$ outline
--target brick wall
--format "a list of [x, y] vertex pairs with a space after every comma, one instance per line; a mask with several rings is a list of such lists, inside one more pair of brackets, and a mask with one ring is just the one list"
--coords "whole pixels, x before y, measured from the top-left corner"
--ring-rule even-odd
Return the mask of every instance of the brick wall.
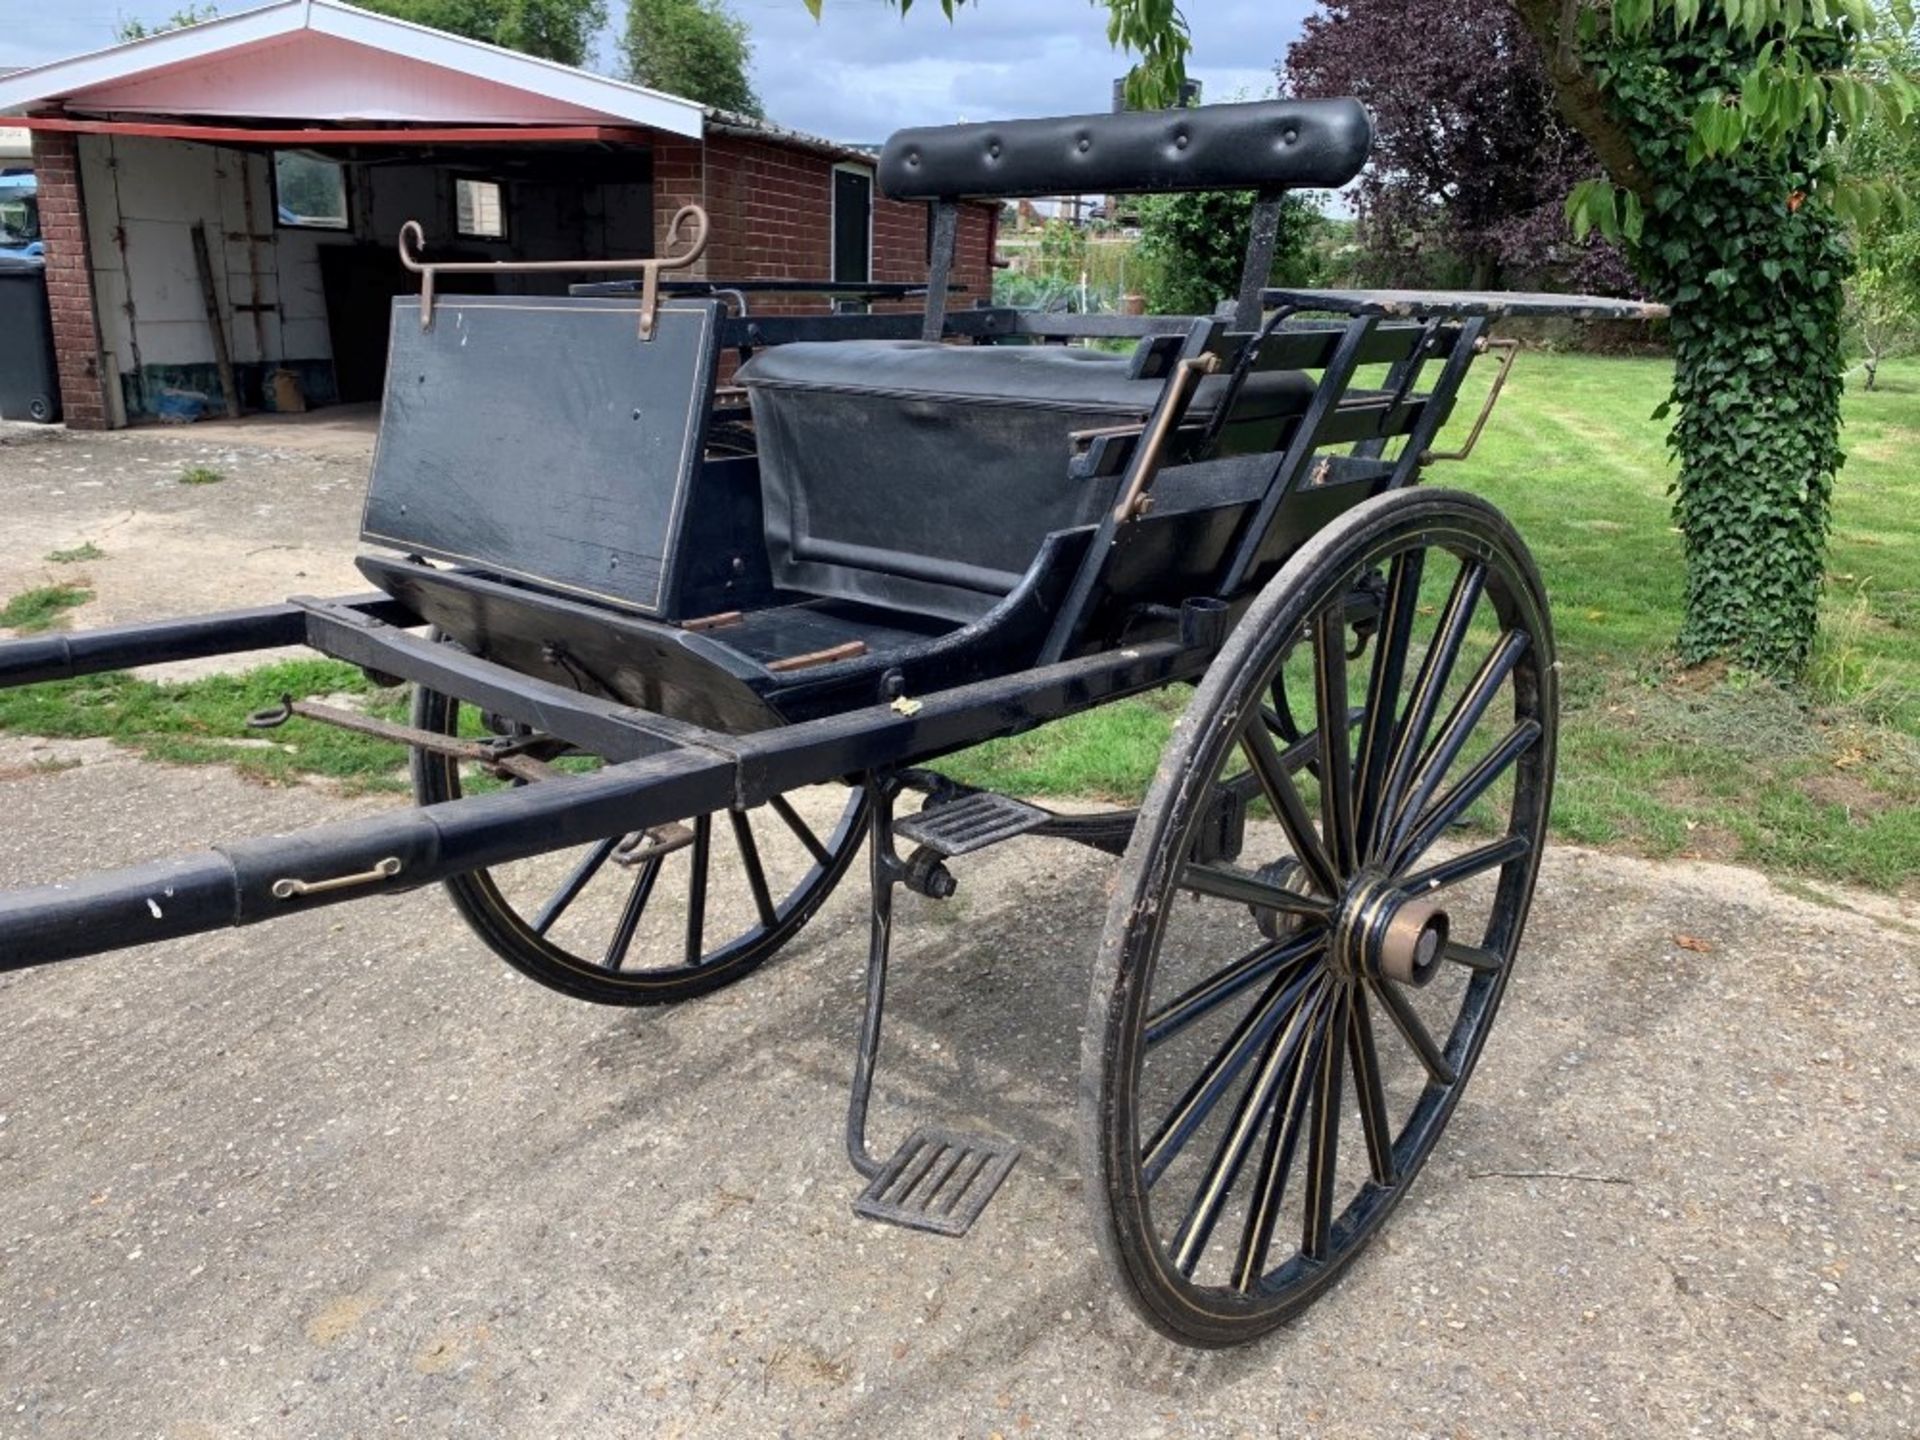
[[32, 136], [33, 159], [38, 185], [38, 205], [46, 258], [46, 271], [65, 423], [75, 429], [105, 429], [109, 422], [101, 373], [100, 344], [96, 319], [77, 151], [77, 136], [37, 131]]
[[[661, 140], [654, 151], [657, 230], [663, 240], [666, 221], [678, 205], [697, 199], [705, 204], [712, 223], [712, 237], [704, 264], [696, 272], [710, 278], [823, 280], [831, 277], [832, 158], [775, 141], [716, 134], [701, 148], [692, 142]], [[882, 282], [919, 282], [927, 277], [927, 206], [882, 198], [875, 192], [872, 279]], [[990, 296], [997, 206], [971, 204], [963, 208], [954, 279], [968, 287], [956, 307]], [[759, 313], [819, 313], [830, 307], [814, 297], [754, 296], [753, 307]], [[887, 308], [918, 309], [918, 302]]]

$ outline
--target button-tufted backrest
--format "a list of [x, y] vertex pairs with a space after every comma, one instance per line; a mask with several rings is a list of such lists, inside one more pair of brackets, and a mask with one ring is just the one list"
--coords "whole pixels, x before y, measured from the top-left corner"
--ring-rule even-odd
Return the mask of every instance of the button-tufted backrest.
[[1131, 112], [908, 129], [895, 133], [883, 148], [879, 169], [880, 188], [893, 199], [916, 200], [1225, 189], [1335, 188], [1351, 180], [1365, 163], [1373, 136], [1371, 117], [1358, 100], [1267, 101], [1144, 112]]

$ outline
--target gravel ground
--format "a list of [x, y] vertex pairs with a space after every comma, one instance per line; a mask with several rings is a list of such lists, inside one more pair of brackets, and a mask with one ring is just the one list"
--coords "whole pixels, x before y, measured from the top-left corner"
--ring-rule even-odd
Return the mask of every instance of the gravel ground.
[[[1548, 856], [1529, 942], [1489, 1049], [1434, 1159], [1384, 1237], [1303, 1321], [1249, 1350], [1204, 1356], [1167, 1345], [1134, 1320], [1096, 1267], [1074, 1137], [1079, 1032], [1113, 862], [1056, 842], [1025, 841], [956, 863], [963, 891], [945, 906], [903, 898], [893, 1007], [875, 1122], [883, 1146], [921, 1118], [1012, 1136], [1027, 1154], [970, 1238], [961, 1243], [858, 1221], [839, 1135], [858, 1004], [864, 913], [850, 884], [776, 963], [722, 994], [669, 1011], [605, 1011], [550, 995], [486, 955], [435, 892], [367, 901], [278, 923], [0, 978], [0, 1437], [485, 1436], [1911, 1436], [1920, 1430], [1920, 1103], [1916, 1103], [1917, 907], [1703, 864], [1658, 864], [1561, 848]], [[47, 548], [96, 538], [100, 620], [273, 598], [291, 588], [346, 589], [360, 467], [336, 456], [234, 450], [221, 487], [178, 487], [168, 468], [203, 458], [190, 438], [115, 437], [0, 446], [0, 481], [14, 498], [0, 574], [13, 587]], [[0, 739], [0, 886], [23, 885], [390, 804], [133, 761], [109, 746]], [[278, 582], [201, 577], [194, 545], [216, 533], [226, 556], [273, 544]], [[94, 534], [96, 521], [131, 511], [146, 530]], [[177, 537], [180, 546], [126, 546], [126, 533]], [[148, 578], [108, 579], [123, 557]]]
[[[95, 436], [21, 424], [0, 424], [0, 493], [7, 497], [4, 542], [0, 544], [0, 600], [36, 587], [69, 583], [93, 592], [93, 600], [69, 613], [71, 625], [85, 628], [284, 601], [290, 593], [361, 594], [370, 588], [353, 566], [371, 442], [314, 445], [302, 425], [267, 428], [216, 427], [150, 428]], [[236, 663], [213, 661], [158, 667], [142, 672], [156, 678], [186, 678]], [[100, 560], [56, 563], [46, 557], [87, 542], [106, 553]], [[224, 477], [213, 484], [183, 485], [179, 476], [190, 467], [208, 468]], [[235, 435], [274, 437], [280, 444], [235, 443]], [[237, 662], [243, 665], [273, 657], [254, 655]]]

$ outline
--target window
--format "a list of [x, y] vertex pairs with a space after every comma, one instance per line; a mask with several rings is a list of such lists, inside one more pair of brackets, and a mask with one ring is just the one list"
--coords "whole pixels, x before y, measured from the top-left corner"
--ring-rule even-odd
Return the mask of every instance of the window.
[[273, 156], [277, 222], [282, 226], [345, 231], [349, 227], [346, 172], [343, 164], [304, 152], [276, 151]]
[[40, 239], [36, 196], [30, 193], [11, 193], [0, 187], [0, 245], [23, 246]]
[[494, 240], [505, 239], [507, 234], [503, 187], [497, 182], [464, 178], [455, 178], [456, 232], [462, 237]]

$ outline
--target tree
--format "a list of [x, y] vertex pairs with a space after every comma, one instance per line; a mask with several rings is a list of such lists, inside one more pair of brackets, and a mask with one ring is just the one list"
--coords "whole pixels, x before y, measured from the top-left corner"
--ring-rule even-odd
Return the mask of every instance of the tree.
[[608, 19], [604, 0], [355, 0], [362, 8], [579, 68], [590, 60], [595, 37]]
[[[1238, 296], [1255, 199], [1250, 192], [1209, 191], [1143, 196], [1137, 201], [1141, 228], [1139, 255], [1149, 263], [1151, 278], [1145, 288], [1148, 309], [1154, 313], [1210, 314], [1222, 300]], [[1313, 209], [1302, 197], [1290, 196], [1283, 202], [1273, 275], [1286, 283], [1302, 283], [1312, 229]]]
[[1616, 248], [1593, 236], [1582, 246], [1571, 243], [1563, 207], [1573, 184], [1592, 174], [1596, 164], [1587, 142], [1560, 118], [1544, 65], [1508, 0], [1329, 0], [1288, 51], [1279, 73], [1286, 91], [1304, 97], [1355, 96], [1367, 105], [1377, 124], [1374, 150], [1357, 196], [1372, 283], [1388, 285], [1469, 285], [1473, 288], [1568, 288], [1617, 292], [1632, 288], [1632, 275]]
[[1553, 73], [1564, 112], [1591, 142], [1608, 175], [1577, 187], [1569, 208], [1578, 228], [1592, 224], [1624, 240], [1652, 293], [1672, 304], [1675, 377], [1668, 408], [1678, 413], [1669, 442], [1679, 461], [1674, 507], [1687, 559], [1687, 609], [1677, 646], [1684, 662], [1724, 658], [1768, 673], [1802, 670], [1815, 636], [1833, 482], [1842, 463], [1839, 408], [1844, 374], [1844, 286], [1852, 266], [1845, 217], [1905, 202], [1897, 191], [1847, 181], [1835, 164], [1841, 145], [1872, 116], [1905, 128], [1920, 91], [1900, 72], [1871, 73], [1879, 27], [1864, 0], [1617, 0], [1605, 15], [1585, 0], [1514, 0]]
[[150, 26], [136, 18], [122, 17], [116, 22], [113, 32], [117, 41], [125, 43], [145, 38], [172, 30], [202, 23], [218, 18], [219, 13], [214, 4], [188, 3], [162, 21], [156, 22]]
[[728, 11], [721, 0], [628, 0], [627, 22], [622, 40], [626, 77], [634, 83], [687, 98], [721, 110], [759, 118], [764, 112], [748, 78], [752, 51], [747, 26]]
[[[1861, 352], [1867, 391], [1876, 387], [1880, 362], [1920, 344], [1920, 219], [1911, 208], [1882, 207], [1855, 217], [1851, 231], [1857, 268], [1847, 290], [1847, 319], [1852, 339]], [[1884, 116], [1869, 115], [1848, 139], [1841, 164], [1847, 173], [1874, 178], [1910, 193], [1920, 193], [1920, 127], [1889, 124]], [[1910, 73], [1920, 69], [1920, 35], [1900, 35], [1897, 26], [1891, 27], [1895, 39], [1885, 66]]]
[[1881, 361], [1908, 352], [1920, 338], [1920, 298], [1914, 275], [1920, 272], [1920, 247], [1909, 247], [1902, 266], [1894, 255], [1885, 258], [1895, 263], [1861, 263], [1847, 290], [1847, 320], [1861, 353], [1866, 391], [1875, 390]]

